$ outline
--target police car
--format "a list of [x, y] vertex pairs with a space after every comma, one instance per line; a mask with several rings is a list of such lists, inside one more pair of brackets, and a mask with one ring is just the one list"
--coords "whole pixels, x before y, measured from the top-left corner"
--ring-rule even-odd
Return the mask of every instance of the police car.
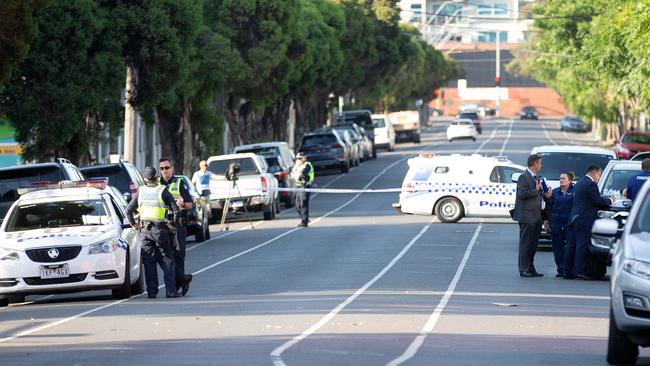
[[399, 202], [392, 206], [405, 213], [428, 215], [434, 214], [443, 222], [456, 222], [465, 217], [499, 217], [510, 218], [509, 211], [514, 208], [516, 193], [516, 183], [512, 181], [513, 173], [517, 176], [525, 171], [524, 167], [513, 163], [505, 157], [487, 157], [476, 154], [470, 155], [455, 154], [443, 156], [432, 154], [422, 154], [408, 160], [409, 169], [403, 181]]
[[125, 210], [118, 193], [106, 186], [108, 179], [100, 180], [52, 184], [24, 189], [20, 198], [13, 204], [0, 228], [0, 307], [12, 302], [23, 302], [26, 295], [71, 292], [100, 289], [111, 289], [114, 298], [126, 298], [144, 292], [144, 277], [140, 259], [140, 247], [136, 233], [126, 221]]

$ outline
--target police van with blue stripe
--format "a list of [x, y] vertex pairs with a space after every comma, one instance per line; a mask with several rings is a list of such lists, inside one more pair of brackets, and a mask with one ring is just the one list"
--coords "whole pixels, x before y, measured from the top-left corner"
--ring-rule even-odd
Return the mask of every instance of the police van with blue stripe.
[[497, 217], [510, 218], [509, 211], [514, 208], [516, 193], [516, 178], [525, 171], [525, 167], [513, 163], [505, 157], [488, 157], [476, 154], [468, 155], [453, 154], [444, 156], [426, 153], [408, 160], [409, 169], [403, 181], [399, 202], [392, 205], [403, 213], [427, 215], [436, 215], [441, 222], [456, 222], [465, 217]]

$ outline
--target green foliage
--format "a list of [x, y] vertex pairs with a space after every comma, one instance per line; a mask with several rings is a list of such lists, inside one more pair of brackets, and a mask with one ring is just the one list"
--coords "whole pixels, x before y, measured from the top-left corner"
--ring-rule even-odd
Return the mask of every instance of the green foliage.
[[35, 25], [33, 19], [33, 12], [41, 7], [45, 4], [45, 0], [4, 0], [0, 9], [0, 85], [10, 77], [12, 69], [19, 61], [25, 57], [29, 48], [29, 43], [33, 38], [35, 31]]

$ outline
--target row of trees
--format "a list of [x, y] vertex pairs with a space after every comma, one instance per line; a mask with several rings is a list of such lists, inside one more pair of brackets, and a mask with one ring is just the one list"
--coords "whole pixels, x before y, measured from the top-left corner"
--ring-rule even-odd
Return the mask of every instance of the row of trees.
[[[123, 125], [122, 99], [127, 69], [134, 77], [134, 94], [127, 94], [128, 99], [146, 120], [158, 126], [163, 140], [163, 154], [175, 158], [181, 169], [194, 165], [198, 157], [220, 152], [224, 115], [236, 143], [268, 139], [287, 139], [286, 121], [291, 107], [296, 111], [298, 132], [320, 125], [326, 121], [331, 94], [353, 96], [358, 105], [379, 110], [403, 108], [417, 98], [429, 99], [432, 92], [456, 72], [455, 64], [420, 40], [416, 31], [399, 25], [398, 0], [159, 0], [139, 1], [117, 0], [8, 0], [2, 18], [16, 21], [0, 28], [0, 86], [0, 114], [5, 114], [16, 128], [18, 141], [24, 146], [25, 158], [41, 160], [63, 155], [75, 161], [87, 159], [89, 145], [107, 131], [113, 137]], [[5, 54], [6, 44], [12, 51]]]
[[650, 87], [647, 82], [650, 72], [650, 49], [647, 44], [650, 39], [650, 1], [625, 0], [544, 0], [532, 9], [536, 18], [535, 25], [538, 31], [533, 37], [529, 49], [520, 51], [514, 67], [556, 89], [574, 112], [596, 122], [615, 123], [619, 134], [629, 127], [637, 127], [644, 119], [644, 112], [650, 108]]

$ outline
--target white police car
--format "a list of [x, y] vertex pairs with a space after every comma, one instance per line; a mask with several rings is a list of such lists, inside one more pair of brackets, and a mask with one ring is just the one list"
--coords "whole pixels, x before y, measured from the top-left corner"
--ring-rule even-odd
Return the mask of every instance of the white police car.
[[399, 202], [392, 206], [404, 213], [429, 215], [434, 214], [443, 222], [455, 222], [464, 217], [509, 217], [509, 212], [514, 206], [516, 194], [516, 182], [512, 182], [512, 174], [525, 172], [525, 167], [513, 163], [504, 157], [487, 157], [476, 154], [470, 155], [457, 155], [437, 156], [433, 154], [422, 154], [408, 160], [409, 169], [403, 181]]
[[26, 295], [105, 289], [111, 289], [114, 298], [126, 298], [144, 292], [144, 278], [140, 257], [140, 247], [136, 233], [125, 219], [125, 207], [117, 192], [106, 187], [107, 179], [42, 186], [23, 194], [11, 207], [0, 228], [0, 307], [12, 302], [23, 302]]

